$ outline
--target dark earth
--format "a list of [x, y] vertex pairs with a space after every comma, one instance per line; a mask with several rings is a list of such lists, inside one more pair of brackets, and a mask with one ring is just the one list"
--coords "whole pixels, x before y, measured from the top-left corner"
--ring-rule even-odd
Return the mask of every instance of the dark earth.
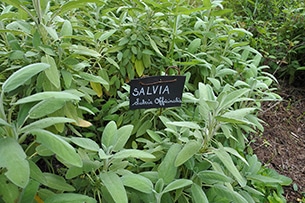
[[[293, 182], [291, 185], [284, 188], [286, 198], [288, 203], [293, 203], [305, 202], [305, 89], [304, 78], [296, 79], [293, 84], [288, 84], [284, 80], [279, 82], [277, 93], [282, 97], [281, 101], [263, 103], [261, 112], [259, 116], [265, 123], [264, 126], [264, 132], [261, 134], [253, 137], [254, 142], [251, 145], [255, 153], [263, 164], [274, 169], [281, 174], [291, 178]], [[304, 198], [302, 202], [302, 197]]]

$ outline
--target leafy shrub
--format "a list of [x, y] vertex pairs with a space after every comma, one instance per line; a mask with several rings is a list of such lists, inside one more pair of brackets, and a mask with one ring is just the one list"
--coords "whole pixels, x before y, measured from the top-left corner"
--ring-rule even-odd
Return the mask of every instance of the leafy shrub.
[[[262, 166], [255, 156], [245, 154], [248, 133], [264, 129], [256, 115], [260, 108], [260, 101], [279, 99], [270, 87], [275, 79], [265, 71], [268, 66], [260, 66], [261, 54], [250, 46], [251, 33], [241, 28], [235, 28], [231, 21], [223, 18], [231, 11], [223, 8], [221, 1], [206, 0], [201, 2], [171, 1], [86, 1], [78, 0], [65, 2], [59, 1], [20, 1], [4, 0], [1, 4], [2, 8], [1, 55], [0, 146], [0, 153], [5, 155], [0, 157], [0, 196], [4, 202], [31, 202], [35, 201], [60, 202], [75, 200], [90, 202], [224, 202], [273, 202], [277, 199], [284, 201], [282, 186], [290, 184], [290, 179]], [[133, 111], [128, 110], [128, 80], [146, 75], [163, 75], [166, 67], [174, 65], [179, 66], [182, 74], [187, 77], [182, 108], [137, 110]]]
[[304, 62], [303, 55], [305, 46], [304, 45], [304, 10], [304, 2], [300, 1], [262, 1], [258, 0], [254, 2], [246, 0], [240, 1], [231, 1], [227, 0], [225, 4], [229, 7], [234, 9], [234, 16], [240, 26], [251, 31], [254, 35], [252, 46], [258, 49], [264, 56], [264, 63], [269, 65], [273, 74], [279, 77], [288, 78], [290, 83], [293, 83], [296, 78], [299, 83], [303, 77]]

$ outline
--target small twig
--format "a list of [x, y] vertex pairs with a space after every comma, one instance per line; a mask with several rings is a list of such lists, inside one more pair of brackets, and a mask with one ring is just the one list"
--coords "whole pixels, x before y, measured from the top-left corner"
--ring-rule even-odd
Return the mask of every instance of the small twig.
[[277, 102], [267, 109], [262, 112], [264, 113], [270, 110], [279, 104], [281, 101], [279, 101]]

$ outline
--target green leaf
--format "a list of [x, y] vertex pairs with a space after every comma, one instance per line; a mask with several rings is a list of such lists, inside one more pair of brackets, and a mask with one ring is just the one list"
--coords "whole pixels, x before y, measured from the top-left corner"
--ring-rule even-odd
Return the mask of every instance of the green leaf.
[[232, 178], [229, 177], [224, 174], [217, 171], [205, 170], [204, 171], [200, 171], [198, 174], [198, 176], [202, 182], [207, 184], [224, 183], [231, 183], [233, 181]]
[[193, 53], [191, 54], [195, 53], [200, 46], [201, 44], [201, 39], [199, 38], [197, 38], [192, 41], [191, 42], [189, 46], [188, 47], [188, 52]]
[[65, 36], [71, 36], [73, 34], [73, 30], [71, 22], [68, 20], [64, 20], [64, 22], [61, 29], [60, 34], [60, 36], [64, 37]]
[[58, 191], [74, 191], [75, 189], [74, 187], [66, 183], [65, 179], [61, 176], [55, 174], [49, 173], [43, 173], [44, 176], [46, 180], [45, 186], [49, 187]]
[[141, 159], [154, 159], [155, 157], [155, 156], [149, 153], [142, 150], [132, 149], [126, 149], [122, 150], [117, 153], [113, 156], [114, 160], [115, 158], [118, 159], [122, 159], [131, 157]]
[[166, 154], [164, 158], [158, 168], [158, 174], [159, 178], [163, 179], [165, 183], [169, 183], [173, 181], [175, 179], [177, 172], [177, 168], [174, 163], [175, 163], [176, 157], [178, 153], [179, 153], [181, 149], [181, 145], [177, 144], [173, 144], [169, 149]]
[[80, 97], [74, 94], [67, 92], [61, 91], [63, 92], [51, 91], [46, 91], [48, 92], [43, 92], [37, 93], [33, 95], [28, 96], [18, 100], [15, 104], [14, 102], [15, 105], [26, 103], [39, 101], [49, 99], [62, 99], [67, 101], [72, 100], [80, 101]]
[[52, 37], [54, 41], [57, 41], [59, 38], [57, 32], [53, 27], [49, 26], [43, 25], [44, 29], [46, 30], [50, 37]]
[[166, 186], [162, 192], [163, 193], [169, 192], [175, 190], [188, 186], [193, 184], [194, 183], [190, 180], [186, 179], [179, 179], [177, 180], [176, 180], [170, 183]]
[[257, 109], [255, 108], [241, 108], [243, 109], [238, 109], [230, 111], [227, 112], [220, 116], [217, 116], [216, 118], [218, 121], [231, 123], [242, 124], [252, 124], [251, 122], [247, 121], [244, 117], [252, 113]]
[[4, 174], [0, 174], [0, 190], [1, 202], [10, 203], [18, 202], [18, 197], [20, 194], [20, 188], [16, 185], [10, 182]]
[[237, 157], [241, 160], [248, 166], [249, 166], [248, 162], [246, 161], [244, 157], [241, 156], [235, 149], [228, 147], [224, 147], [225, 150], [233, 155]]
[[107, 147], [107, 148], [114, 145], [114, 137], [116, 137], [117, 131], [117, 127], [115, 122], [114, 121], [110, 121], [106, 126], [104, 129], [103, 133], [102, 134], [102, 142], [101, 144]]
[[119, 70], [120, 70], [120, 66], [118, 65], [116, 61], [109, 57], [107, 57], [106, 60], [111, 64], [117, 68]]
[[39, 186], [39, 182], [36, 181], [31, 179], [26, 187], [23, 189], [22, 194], [18, 202], [21, 203], [26, 203], [33, 202], [33, 200], [38, 190]]
[[118, 175], [112, 172], [106, 172], [100, 174], [100, 177], [104, 186], [105, 186], [107, 190], [110, 194], [114, 202], [121, 203], [128, 203], [128, 199], [127, 196], [126, 191], [121, 180]]
[[116, 135], [116, 139], [114, 141], [113, 151], [117, 151], [122, 150], [125, 145], [130, 137], [133, 129], [133, 125], [125, 125], [118, 129]]
[[112, 29], [114, 30], [105, 31], [99, 38], [100, 41], [102, 41], [106, 40], [116, 32], [117, 30]]
[[59, 8], [52, 16], [52, 18], [53, 18], [57, 16], [61, 16], [65, 13], [74, 9], [78, 9], [84, 6], [88, 5], [88, 3], [103, 3], [103, 1], [97, 0], [71, 0], [73, 1], [68, 1]]
[[62, 193], [64, 194], [59, 194], [53, 195], [45, 200], [44, 203], [78, 203], [94, 203], [98, 202], [94, 199], [85, 195], [80, 194], [68, 193]]
[[72, 166], [82, 167], [82, 161], [80, 157], [72, 146], [62, 138], [61, 137], [50, 132], [45, 130], [40, 130], [37, 129], [30, 131], [32, 134], [36, 135], [36, 141], [40, 143], [52, 151], [62, 159], [69, 164], [74, 165]]
[[138, 75], [140, 78], [142, 76], [145, 68], [142, 60], [140, 60], [136, 59], [135, 62], [135, 68]]
[[259, 181], [265, 184], [272, 184], [276, 183], [281, 184], [282, 182], [282, 180], [266, 176], [254, 174], [250, 174], [252, 175], [248, 175], [247, 178], [251, 180]]
[[40, 102], [33, 106], [28, 113], [29, 113], [29, 117], [35, 119], [43, 117], [49, 115], [54, 112], [60, 109], [65, 105], [66, 101], [65, 99], [48, 99]]
[[34, 63], [36, 64], [31, 64], [24, 67], [20, 69], [15, 72], [3, 83], [2, 88], [3, 92], [9, 92], [15, 89], [20, 86], [21, 86], [26, 82], [32, 77], [42, 71], [50, 67], [50, 65], [45, 63]]
[[240, 173], [234, 164], [231, 157], [230, 156], [224, 149], [221, 145], [217, 150], [213, 150], [213, 151], [220, 160], [230, 172], [236, 179], [242, 188], [243, 187], [246, 185], [247, 181]]
[[48, 55], [45, 55], [47, 56], [41, 58], [41, 60], [42, 62], [50, 65], [50, 68], [46, 69], [45, 72], [46, 75], [49, 81], [58, 89], [60, 88], [60, 77], [58, 69], [55, 61], [54, 58]]
[[160, 51], [155, 41], [149, 36], [148, 36], [150, 43], [152, 47], [155, 51], [155, 52], [161, 56], [163, 56], [163, 55]]
[[193, 129], [201, 129], [201, 127], [197, 124], [195, 122], [181, 121], [176, 121], [172, 122], [167, 122], [167, 124], [176, 126], [181, 127], [183, 127]]
[[89, 56], [96, 58], [102, 57], [101, 56], [101, 54], [94, 50], [93, 50], [81, 45], [72, 45], [71, 48], [73, 52], [80, 55]]
[[149, 179], [138, 174], [130, 174], [122, 176], [122, 181], [125, 186], [130, 187], [134, 189], [144, 193], [148, 193], [148, 194], [153, 192], [153, 185], [151, 181]]
[[203, 190], [200, 186], [194, 183], [193, 185], [192, 183], [191, 191], [193, 203], [209, 203], [209, 202], [206, 195]]
[[46, 184], [46, 179], [44, 175], [40, 169], [33, 161], [29, 160], [30, 172], [30, 176], [32, 179], [37, 181], [42, 184]]
[[100, 148], [99, 147], [99, 146], [94, 140], [87, 138], [72, 137], [71, 140], [73, 143], [85, 149], [88, 149], [89, 150], [98, 152]]
[[48, 118], [44, 118], [37, 121], [31, 123], [27, 125], [20, 129], [20, 133], [24, 133], [28, 132], [32, 130], [39, 129], [43, 129], [59, 123], [70, 123], [75, 122], [75, 120], [63, 117], [50, 117]]
[[136, 137], [138, 137], [144, 134], [145, 134], [148, 129], [151, 129], [152, 123], [150, 120], [146, 120], [144, 123], [140, 123], [140, 127], [138, 129], [134, 129], [136, 130]]
[[214, 185], [211, 189], [211, 194], [212, 192], [215, 196], [219, 196], [220, 193], [221, 195], [221, 197], [224, 198], [229, 202], [240, 203], [244, 203], [248, 201], [241, 195], [235, 191], [233, 191], [233, 190], [221, 185]]
[[0, 119], [0, 125], [3, 125], [11, 127], [11, 125], [6, 122], [6, 121], [1, 118]]
[[84, 72], [80, 72], [79, 74], [81, 77], [83, 79], [91, 82], [100, 83], [100, 84], [108, 86], [109, 84], [108, 82], [101, 77], [99, 76], [94, 75]]
[[177, 167], [181, 165], [191, 158], [194, 154], [198, 153], [201, 147], [201, 143], [198, 143], [200, 142], [194, 140], [190, 140], [190, 141], [186, 143], [182, 149], [178, 154], [175, 161], [174, 165]]
[[26, 155], [23, 150], [22, 148], [16, 140], [12, 138], [8, 137], [4, 138], [0, 138], [0, 168], [2, 167], [7, 169], [8, 170], [4, 173], [8, 179], [16, 185], [22, 188], [25, 188], [29, 181], [30, 173], [30, 169], [28, 161], [26, 159]]
[[219, 108], [224, 109], [228, 108], [229, 107], [235, 103], [241, 100], [239, 99], [248, 92], [249, 92], [249, 89], [240, 89], [230, 92], [223, 92], [218, 96], [217, 101], [219, 101]]

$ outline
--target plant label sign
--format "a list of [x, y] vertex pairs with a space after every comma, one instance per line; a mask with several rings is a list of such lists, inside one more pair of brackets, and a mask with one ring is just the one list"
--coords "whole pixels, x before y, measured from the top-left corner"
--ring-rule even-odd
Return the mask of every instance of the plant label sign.
[[182, 94], [184, 86], [185, 80], [185, 76], [179, 76], [154, 76], [135, 79], [130, 81], [130, 109], [139, 109], [158, 108], [162, 108], [180, 106], [182, 102]]

